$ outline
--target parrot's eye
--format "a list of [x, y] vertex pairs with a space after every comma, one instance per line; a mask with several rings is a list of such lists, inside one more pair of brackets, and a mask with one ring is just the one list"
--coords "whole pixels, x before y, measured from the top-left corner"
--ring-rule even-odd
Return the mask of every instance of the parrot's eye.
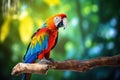
[[60, 17], [55, 17], [55, 20], [58, 20], [59, 18]]
[[57, 17], [54, 18], [54, 22], [57, 22], [61, 21], [61, 18], [57, 16]]
[[54, 22], [56, 26], [61, 22], [61, 17], [58, 16], [54, 18]]

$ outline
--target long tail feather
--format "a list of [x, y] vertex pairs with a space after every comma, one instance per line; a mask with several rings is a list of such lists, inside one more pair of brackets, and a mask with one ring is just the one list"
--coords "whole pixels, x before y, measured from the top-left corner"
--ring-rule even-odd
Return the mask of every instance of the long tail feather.
[[22, 73], [22, 80], [25, 80], [26, 74], [25, 72], [23, 75]]
[[26, 73], [22, 74], [22, 80], [30, 80], [31, 74], [29, 73]]

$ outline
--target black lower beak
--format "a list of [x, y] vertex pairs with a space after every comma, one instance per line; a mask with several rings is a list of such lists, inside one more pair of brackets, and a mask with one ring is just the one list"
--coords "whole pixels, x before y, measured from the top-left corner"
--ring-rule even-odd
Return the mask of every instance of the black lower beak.
[[63, 26], [63, 20], [61, 20], [61, 21], [57, 26], [57, 28], [59, 28]]

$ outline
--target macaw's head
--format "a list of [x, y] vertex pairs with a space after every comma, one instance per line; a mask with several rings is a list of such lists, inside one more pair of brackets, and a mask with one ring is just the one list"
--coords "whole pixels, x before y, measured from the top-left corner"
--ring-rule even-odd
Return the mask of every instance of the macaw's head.
[[46, 20], [46, 26], [50, 29], [59, 29], [61, 26], [62, 28], [63, 26], [64, 30], [67, 25], [67, 18], [66, 14], [59, 14], [55, 15], [51, 17]]

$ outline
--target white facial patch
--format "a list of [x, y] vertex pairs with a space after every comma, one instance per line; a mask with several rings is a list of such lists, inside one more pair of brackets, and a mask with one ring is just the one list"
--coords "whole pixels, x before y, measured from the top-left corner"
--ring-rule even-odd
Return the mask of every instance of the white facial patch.
[[67, 26], [67, 18], [63, 18], [63, 22], [64, 28]]
[[54, 18], [54, 22], [56, 26], [61, 22], [61, 17], [58, 16]]

